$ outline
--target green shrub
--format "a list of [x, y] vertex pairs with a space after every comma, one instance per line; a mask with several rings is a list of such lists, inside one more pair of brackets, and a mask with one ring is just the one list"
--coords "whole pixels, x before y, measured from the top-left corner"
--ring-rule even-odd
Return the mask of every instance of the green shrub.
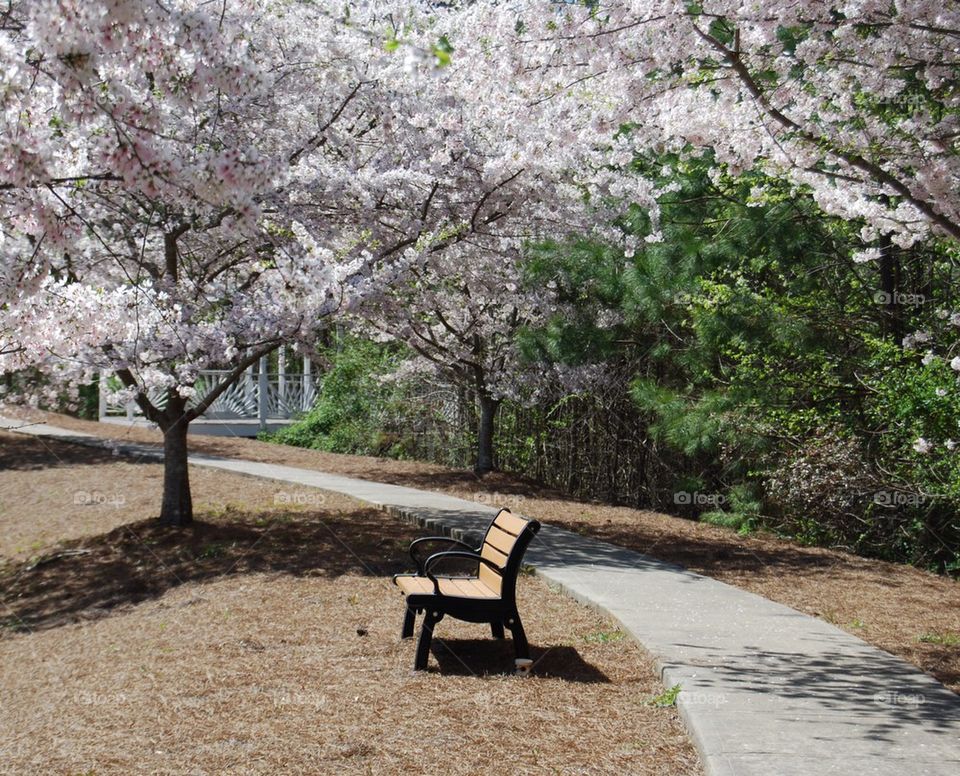
[[402, 440], [384, 431], [384, 418], [396, 387], [381, 378], [396, 369], [399, 359], [396, 349], [356, 338], [345, 338], [339, 349], [331, 348], [322, 354], [331, 366], [318, 384], [318, 397], [313, 407], [301, 420], [265, 438], [279, 443], [339, 453], [366, 455], [400, 455], [403, 449]]
[[726, 509], [709, 511], [700, 516], [701, 521], [710, 524], [734, 529], [741, 534], [748, 534], [756, 530], [762, 521], [761, 514], [761, 502], [755, 493], [755, 488], [747, 482], [732, 486], [727, 495]]

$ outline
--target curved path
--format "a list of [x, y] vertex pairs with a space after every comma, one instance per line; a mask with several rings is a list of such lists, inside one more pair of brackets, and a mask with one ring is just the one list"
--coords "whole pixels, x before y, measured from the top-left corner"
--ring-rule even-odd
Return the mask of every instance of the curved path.
[[[960, 772], [960, 698], [917, 668], [824, 622], [758, 596], [643, 555], [545, 525], [526, 556], [542, 577], [563, 587], [571, 595], [612, 615], [655, 656], [666, 686], [682, 685], [677, 704], [710, 776], [868, 776], [957, 776]], [[494, 511], [491, 507], [436, 493], [290, 467], [197, 455], [189, 457], [191, 464], [342, 493], [373, 504], [442, 533], [471, 538], [479, 537]], [[157, 457], [156, 449], [118, 444], [94, 436], [37, 424], [21, 428], [19, 423], [0, 419], [0, 428], [113, 449], [118, 452]]]

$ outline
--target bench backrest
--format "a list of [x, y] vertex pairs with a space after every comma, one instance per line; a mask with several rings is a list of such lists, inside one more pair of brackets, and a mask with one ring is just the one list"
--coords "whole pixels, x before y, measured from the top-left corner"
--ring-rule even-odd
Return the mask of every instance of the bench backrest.
[[487, 530], [481, 548], [481, 556], [495, 565], [499, 572], [482, 563], [479, 567], [478, 576], [482, 582], [506, 600], [514, 600], [516, 580], [524, 553], [540, 526], [539, 522], [515, 515], [506, 509], [502, 509], [493, 520]]

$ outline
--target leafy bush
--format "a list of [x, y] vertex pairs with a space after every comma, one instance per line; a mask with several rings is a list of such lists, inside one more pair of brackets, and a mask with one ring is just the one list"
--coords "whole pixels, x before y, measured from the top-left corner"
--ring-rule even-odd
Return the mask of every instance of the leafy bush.
[[960, 393], [955, 373], [943, 359], [936, 359], [924, 364], [913, 354], [904, 352], [890, 342], [871, 342], [872, 354], [866, 384], [869, 390], [865, 405], [865, 415], [872, 430], [872, 453], [888, 474], [889, 483], [874, 511], [896, 527], [897, 539], [893, 547], [899, 556], [940, 571], [960, 571], [960, 444], [955, 440], [960, 434]]
[[337, 348], [328, 349], [323, 355], [330, 367], [318, 384], [318, 398], [312, 409], [299, 421], [265, 438], [279, 443], [339, 453], [366, 455], [403, 455], [401, 440], [384, 431], [385, 419], [396, 387], [381, 378], [396, 368], [398, 361], [396, 350], [360, 339], [348, 338]]
[[700, 516], [701, 521], [710, 524], [733, 529], [742, 534], [748, 534], [759, 528], [763, 521], [761, 514], [761, 501], [755, 493], [755, 487], [747, 483], [741, 483], [730, 488], [727, 498], [727, 509], [709, 511]]
[[844, 437], [834, 430], [828, 430], [817, 435], [781, 461], [780, 465], [774, 468], [766, 482], [767, 500], [781, 520], [780, 529], [808, 544], [857, 545], [876, 492], [880, 491], [880, 482], [866, 460], [856, 440]]

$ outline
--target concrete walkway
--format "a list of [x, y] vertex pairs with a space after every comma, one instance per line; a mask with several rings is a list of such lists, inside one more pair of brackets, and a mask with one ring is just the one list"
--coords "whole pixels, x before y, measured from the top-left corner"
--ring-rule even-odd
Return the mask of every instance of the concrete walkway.
[[[571, 595], [612, 615], [656, 657], [665, 686], [681, 685], [677, 706], [711, 776], [957, 776], [960, 772], [960, 698], [918, 669], [824, 622], [755, 595], [640, 554], [545, 525], [526, 556], [539, 575], [565, 589]], [[477, 538], [494, 512], [493, 508], [440, 494], [289, 467], [196, 455], [190, 458], [192, 464], [350, 495], [444, 533]], [[117, 450], [118, 453], [157, 456], [157, 450], [135, 445], [118, 445], [98, 437], [43, 425], [27, 426], [0, 419], [0, 428]]]

